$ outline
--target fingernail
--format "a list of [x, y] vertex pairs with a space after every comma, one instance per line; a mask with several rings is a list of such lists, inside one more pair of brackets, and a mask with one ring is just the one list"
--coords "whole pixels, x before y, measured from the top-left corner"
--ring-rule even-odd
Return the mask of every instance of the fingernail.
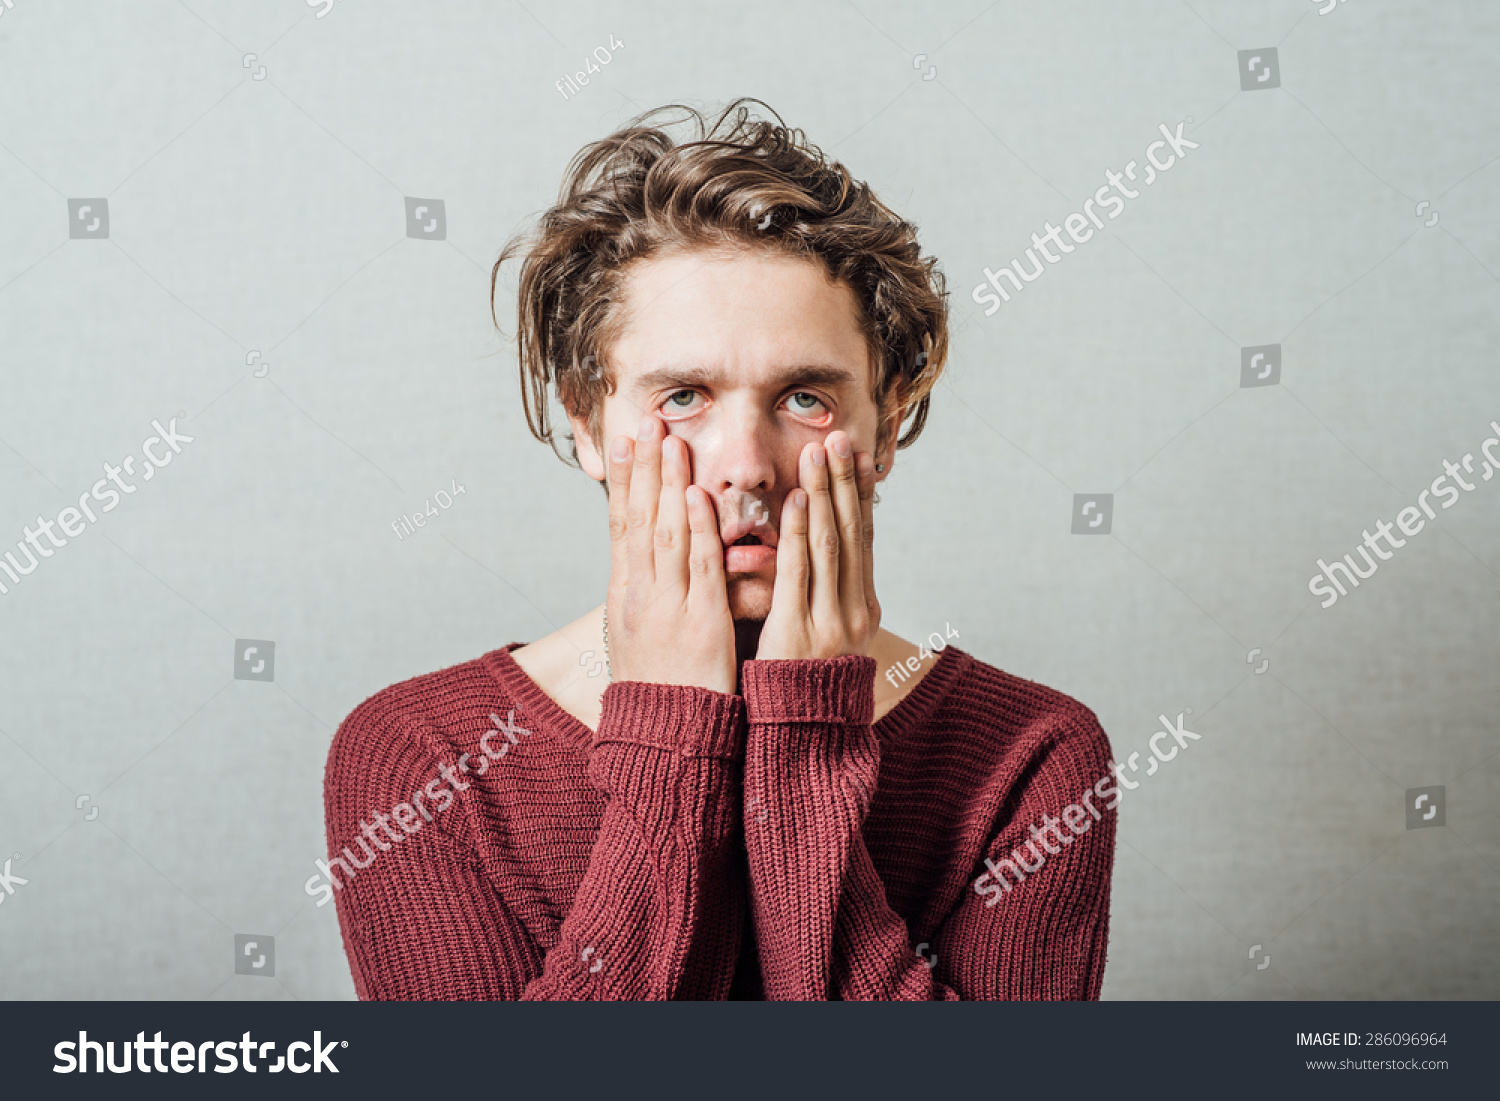
[[849, 438], [845, 435], [841, 435], [835, 439], [832, 445], [834, 452], [841, 458], [848, 458], [851, 453], [851, 444]]
[[812, 466], [819, 467], [825, 466], [826, 457], [822, 446], [814, 446], [811, 455]]
[[628, 459], [630, 450], [628, 438], [622, 437], [617, 437], [613, 443], [611, 453], [613, 461], [617, 462], [623, 462]]
[[653, 419], [648, 413], [642, 420], [637, 432], [637, 439], [641, 441], [649, 441], [653, 432]]
[[799, 488], [792, 492], [793, 506], [799, 509], [807, 507], [807, 495], [805, 491]]

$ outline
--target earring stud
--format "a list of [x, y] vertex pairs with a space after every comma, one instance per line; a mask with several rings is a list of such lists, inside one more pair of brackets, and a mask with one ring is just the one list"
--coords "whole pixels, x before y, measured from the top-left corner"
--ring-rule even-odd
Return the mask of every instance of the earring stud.
[[884, 472], [885, 468], [883, 464], [879, 464], [877, 463], [874, 469], [878, 472]]

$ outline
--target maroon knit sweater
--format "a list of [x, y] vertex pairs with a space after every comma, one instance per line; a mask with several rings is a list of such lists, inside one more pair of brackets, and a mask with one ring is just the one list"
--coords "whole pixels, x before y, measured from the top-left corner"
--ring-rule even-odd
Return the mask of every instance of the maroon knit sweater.
[[1059, 814], [1109, 772], [1111, 747], [1093, 712], [1060, 692], [1000, 671], [949, 645], [905, 699], [872, 725], [874, 658], [745, 662], [740, 695], [632, 681], [608, 686], [595, 734], [556, 704], [510, 657], [514, 643], [480, 658], [391, 686], [364, 701], [342, 723], [331, 746], [325, 777], [326, 824], [340, 925], [357, 993], [363, 999], [802, 999], [887, 1000], [1096, 999], [1105, 965], [1115, 823], [1110, 811], [1063, 847], [1008, 891], [978, 889], [986, 859], [1028, 855], [1031, 827]]

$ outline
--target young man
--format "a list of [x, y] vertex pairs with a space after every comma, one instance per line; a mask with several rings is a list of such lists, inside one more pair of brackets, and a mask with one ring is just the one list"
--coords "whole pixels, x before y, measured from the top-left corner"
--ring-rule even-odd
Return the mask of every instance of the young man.
[[1061, 693], [997, 670], [950, 645], [934, 655], [882, 628], [874, 580], [873, 490], [920, 431], [948, 345], [943, 279], [906, 224], [802, 137], [736, 104], [684, 145], [641, 121], [582, 152], [533, 239], [506, 247], [495, 268], [524, 246], [519, 311], [523, 395], [533, 434], [552, 443], [546, 400], [554, 386], [570, 420], [574, 458], [608, 493], [610, 581], [604, 604], [551, 635], [389, 687], [359, 705], [339, 728], [326, 770], [329, 877], [358, 996], [376, 999], [1096, 999], [1105, 961], [1115, 820], [1089, 799], [1110, 779], [1110, 747], [1092, 712]]

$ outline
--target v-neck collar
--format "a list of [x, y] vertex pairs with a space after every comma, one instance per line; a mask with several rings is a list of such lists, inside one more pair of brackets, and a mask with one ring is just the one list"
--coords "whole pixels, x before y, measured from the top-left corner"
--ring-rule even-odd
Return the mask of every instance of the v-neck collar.
[[[554, 700], [514, 659], [511, 652], [527, 643], [512, 642], [503, 647], [485, 654], [478, 660], [506, 692], [510, 699], [542, 729], [553, 733], [566, 742], [587, 753], [592, 743], [593, 733], [588, 726]], [[971, 659], [967, 653], [950, 645], [938, 653], [933, 666], [893, 708], [872, 725], [878, 738], [883, 744], [920, 725], [948, 693]]]

